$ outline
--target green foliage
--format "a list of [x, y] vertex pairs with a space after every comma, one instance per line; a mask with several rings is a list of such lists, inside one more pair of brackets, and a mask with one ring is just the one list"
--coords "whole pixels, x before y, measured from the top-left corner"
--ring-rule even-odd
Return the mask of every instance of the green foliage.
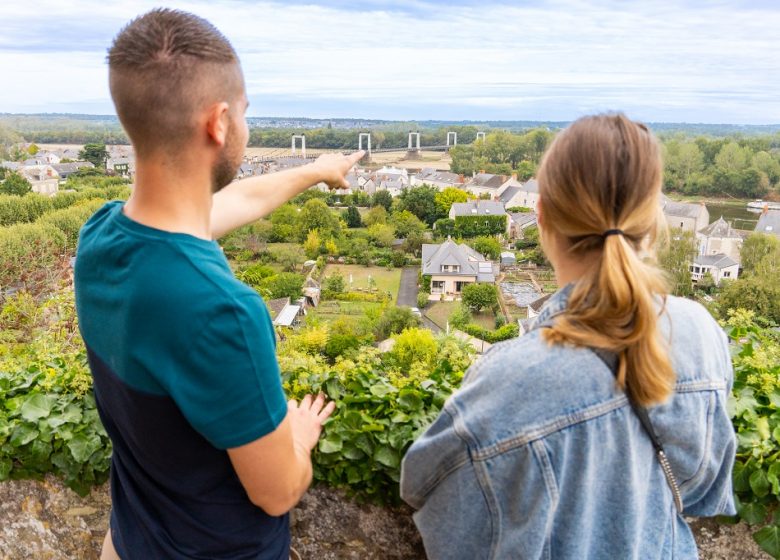
[[295, 225], [297, 232], [297, 238], [301, 241], [305, 240], [309, 232], [316, 229], [323, 238], [338, 237], [341, 232], [341, 227], [339, 219], [321, 199], [311, 199], [306, 202], [298, 213], [297, 219]]
[[756, 269], [761, 261], [770, 255], [773, 260], [780, 263], [780, 239], [772, 235], [757, 233], [753, 233], [746, 238], [740, 250], [740, 262], [743, 273], [753, 273]]
[[66, 484], [81, 495], [85, 495], [93, 484], [103, 483], [108, 477], [111, 448], [109, 439], [100, 422], [91, 390], [91, 379], [83, 346], [77, 332], [72, 292], [57, 293], [43, 304], [37, 304], [29, 295], [22, 292], [6, 301], [0, 313], [3, 341], [0, 347], [0, 428], [0, 480], [42, 477], [50, 472], [63, 477]]
[[388, 213], [384, 206], [374, 206], [367, 212], [363, 222], [366, 227], [370, 227], [377, 224], [386, 224], [388, 217]]
[[79, 154], [79, 158], [84, 161], [89, 161], [96, 167], [105, 168], [106, 162], [108, 155], [105, 144], [93, 143], [87, 143]]
[[377, 323], [375, 330], [375, 335], [378, 340], [384, 340], [393, 334], [397, 334], [408, 328], [418, 327], [421, 322], [419, 318], [411, 312], [411, 308], [404, 306], [386, 308], [384, 313]]
[[336, 487], [342, 487], [358, 498], [377, 503], [399, 504], [400, 500], [398, 488], [401, 459], [413, 440], [420, 435], [437, 416], [447, 397], [455, 390], [471, 360], [470, 349], [452, 337], [437, 338], [434, 357], [426, 362], [413, 362], [410, 372], [398, 370], [393, 356], [383, 359], [374, 348], [364, 347], [350, 359], [337, 358], [334, 366], [326, 365], [316, 357], [307, 357], [301, 354], [281, 356], [284, 386], [290, 397], [300, 399], [306, 394], [322, 391], [338, 404], [335, 413], [325, 424], [323, 436], [313, 455], [314, 479]]
[[390, 219], [390, 223], [395, 229], [395, 236], [399, 238], [407, 238], [416, 234], [422, 234], [425, 230], [427, 226], [408, 210], [402, 210], [404, 211], [395, 212]]
[[296, 240], [296, 227], [298, 216], [298, 207], [288, 203], [277, 208], [269, 217], [272, 226], [269, 241], [274, 242], [290, 242]]
[[449, 322], [454, 328], [462, 329], [471, 322], [472, 318], [471, 312], [468, 306], [462, 302], [450, 315]]
[[498, 304], [498, 293], [495, 285], [487, 283], [475, 282], [464, 286], [462, 290], [462, 300], [464, 305], [477, 312], [484, 308], [487, 309], [494, 309]]
[[692, 284], [690, 266], [697, 252], [696, 240], [693, 232], [671, 229], [668, 243], [660, 249], [658, 256], [659, 265], [667, 272], [672, 290], [675, 295], [682, 296], [692, 295]]
[[368, 228], [368, 234], [373, 243], [378, 246], [387, 248], [391, 247], [395, 238], [395, 230], [393, 226], [386, 224], [381, 224], [377, 223]]
[[323, 351], [324, 355], [329, 358], [331, 364], [339, 357], [346, 357], [351, 350], [354, 350], [361, 346], [361, 340], [356, 336], [352, 334], [334, 334], [330, 335]]
[[258, 290], [263, 297], [270, 299], [274, 299], [288, 297], [292, 300], [298, 299], [302, 294], [302, 289], [305, 278], [299, 274], [287, 272], [283, 272], [263, 279], [260, 283]]
[[429, 294], [426, 293], [421, 291], [422, 292], [419, 292], [416, 299], [417, 299], [416, 303], [418, 308], [421, 309], [425, 308], [428, 305], [429, 301]]
[[309, 259], [315, 259], [321, 254], [323, 247], [323, 243], [318, 229], [313, 229], [308, 231], [306, 238], [303, 244], [304, 252]]
[[49, 224], [21, 224], [0, 228], [0, 286], [4, 287], [19, 283], [30, 284], [44, 282], [51, 270], [55, 268], [65, 252], [67, 244], [65, 235], [57, 228]]
[[471, 238], [479, 236], [489, 236], [506, 233], [507, 219], [506, 215], [470, 215], [466, 216], [456, 216], [454, 220], [455, 235], [465, 238]]
[[355, 206], [349, 206], [345, 214], [345, 222], [349, 228], [357, 228], [362, 227], [362, 220], [359, 212]]
[[407, 210], [429, 226], [430, 226], [440, 217], [435, 198], [439, 191], [434, 187], [426, 185], [418, 186], [405, 189], [398, 198], [398, 210], [401, 211]]
[[325, 280], [324, 284], [324, 288], [325, 292], [336, 293], [340, 293], [344, 292], [345, 288], [345, 283], [343, 275], [337, 271], [328, 276]]
[[84, 224], [99, 208], [105, 204], [105, 200], [99, 200], [86, 201], [70, 207], [57, 210], [44, 214], [37, 222], [41, 224], [54, 226], [58, 229], [65, 235], [67, 248], [71, 251], [75, 251], [78, 239], [79, 231]]
[[390, 356], [402, 371], [408, 371], [412, 369], [415, 364], [428, 368], [432, 366], [437, 352], [437, 345], [433, 334], [430, 330], [422, 328], [408, 328], [393, 337], [395, 343], [390, 353]]
[[513, 323], [506, 324], [494, 331], [491, 331], [473, 323], [468, 323], [459, 329], [474, 337], [490, 343], [495, 343], [517, 337], [519, 334], [519, 330], [517, 324]]
[[756, 324], [753, 311], [732, 310], [726, 323], [731, 338], [736, 347], [733, 359], [735, 376], [733, 390], [729, 403], [729, 409], [737, 435], [737, 455], [733, 473], [733, 481], [739, 516], [749, 524], [763, 526], [754, 536], [759, 545], [773, 557], [780, 557], [780, 548], [776, 537], [780, 528], [779, 506], [780, 502], [780, 338], [777, 333], [767, 329], [762, 329]]
[[455, 220], [447, 218], [443, 218], [436, 221], [434, 225], [434, 229], [437, 235], [444, 237], [451, 236], [456, 236], [455, 227]]
[[469, 193], [459, 188], [453, 187], [448, 187], [435, 194], [435, 200], [439, 215], [440, 218], [446, 218], [449, 214], [452, 204], [457, 203], [462, 203], [468, 201], [470, 197]]
[[498, 260], [501, 252], [501, 245], [495, 238], [486, 236], [480, 236], [473, 240], [470, 244], [473, 249], [479, 253], [492, 260]]
[[32, 192], [32, 185], [27, 179], [17, 172], [7, 172], [4, 179], [0, 184], [0, 194], [21, 196], [26, 194]]
[[255, 263], [238, 270], [235, 275], [237, 279], [258, 290], [262, 285], [263, 280], [275, 275], [277, 273], [269, 266], [259, 263]]
[[374, 194], [372, 199], [371, 206], [373, 207], [382, 206], [386, 212], [389, 212], [392, 206], [393, 198], [391, 194], [386, 190], [377, 190]]
[[51, 197], [33, 193], [24, 196], [12, 195], [0, 195], [0, 226], [12, 225], [18, 223], [26, 223], [33, 222], [45, 213], [52, 210], [53, 206]]

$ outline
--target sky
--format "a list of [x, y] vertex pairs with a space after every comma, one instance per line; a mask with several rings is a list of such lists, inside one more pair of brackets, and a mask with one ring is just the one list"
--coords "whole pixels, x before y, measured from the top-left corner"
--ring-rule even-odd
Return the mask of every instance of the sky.
[[[649, 1], [613, 0], [496, 1], [490, 0], [360, 0], [308, 1], [192, 0], [164, 5], [190, 11], [211, 21], [231, 40], [242, 61], [250, 103], [249, 116], [418, 120], [571, 120], [587, 113], [619, 110], [647, 122], [778, 124], [780, 119], [780, 4], [774, 0]], [[0, 112], [21, 113], [56, 112], [114, 114], [107, 86], [106, 52], [114, 36], [134, 17], [162, 4], [147, 1], [75, 0], [36, 0], [33, 10], [26, 2], [0, 0]]]

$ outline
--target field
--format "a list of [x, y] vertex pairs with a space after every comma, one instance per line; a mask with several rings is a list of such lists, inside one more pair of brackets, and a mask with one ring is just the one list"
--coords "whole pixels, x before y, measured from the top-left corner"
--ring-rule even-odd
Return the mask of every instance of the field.
[[331, 265], [326, 266], [323, 274], [323, 278], [338, 272], [344, 277], [345, 287], [345, 291], [368, 291], [369, 287], [369, 277], [370, 277], [376, 289], [380, 291], [390, 292], [393, 303], [397, 299], [400, 283], [401, 273], [401, 269], [395, 268], [390, 270], [380, 267], [368, 267], [360, 265]]

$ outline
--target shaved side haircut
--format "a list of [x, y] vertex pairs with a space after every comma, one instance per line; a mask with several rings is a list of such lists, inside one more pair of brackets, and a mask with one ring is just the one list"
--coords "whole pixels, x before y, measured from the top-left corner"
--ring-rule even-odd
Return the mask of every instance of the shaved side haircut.
[[211, 104], [226, 101], [233, 110], [235, 100], [243, 93], [243, 79], [237, 55], [229, 41], [208, 21], [186, 12], [167, 9], [155, 9], [133, 20], [118, 34], [108, 52], [110, 90], [119, 119], [140, 157], [162, 150], [171, 155], [192, 139], [197, 129], [196, 116]]

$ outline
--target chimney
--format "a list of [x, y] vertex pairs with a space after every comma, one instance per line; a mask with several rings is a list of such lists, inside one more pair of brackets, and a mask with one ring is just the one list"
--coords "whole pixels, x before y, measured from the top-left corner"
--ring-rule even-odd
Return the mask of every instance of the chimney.
[[464, 182], [465, 184], [465, 178], [464, 174], [459, 174], [458, 179], [459, 183], [463, 184]]
[[501, 175], [501, 179], [502, 183], [506, 182], [508, 179], [509, 178], [505, 175]]

